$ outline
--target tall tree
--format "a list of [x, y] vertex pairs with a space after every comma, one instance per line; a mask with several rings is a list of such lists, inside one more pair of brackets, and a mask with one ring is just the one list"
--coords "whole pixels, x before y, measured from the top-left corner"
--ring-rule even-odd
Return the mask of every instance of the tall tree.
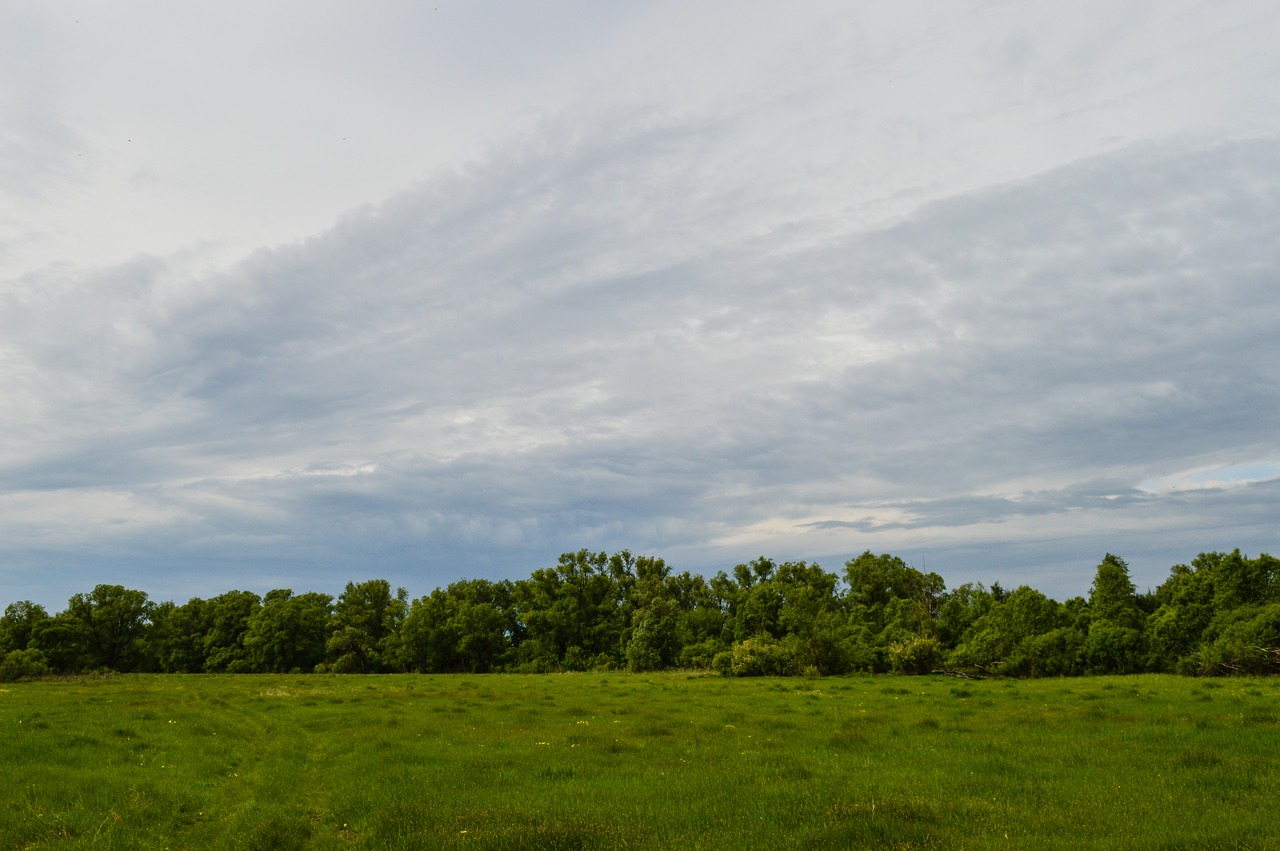
[[635, 613], [626, 652], [628, 668], [633, 671], [660, 670], [669, 667], [676, 661], [680, 647], [678, 639], [678, 606], [673, 600], [658, 596], [652, 598]]
[[180, 606], [168, 601], [159, 604], [152, 610], [151, 619], [153, 624], [150, 637], [151, 651], [160, 670], [169, 673], [200, 673], [205, 671], [206, 647], [205, 637], [209, 629], [210, 614], [205, 600], [197, 597]]
[[333, 599], [330, 595], [313, 592], [294, 595], [291, 589], [277, 589], [266, 593], [261, 607], [251, 619], [243, 641], [253, 669], [262, 672], [283, 673], [295, 671], [310, 672], [324, 661], [326, 641], [329, 635]]
[[37, 627], [49, 617], [43, 606], [29, 601], [18, 601], [8, 605], [0, 619], [0, 655], [16, 650], [26, 650]]
[[1117, 556], [1108, 553], [1097, 567], [1089, 597], [1089, 606], [1092, 619], [1108, 621], [1118, 626], [1138, 630], [1142, 625], [1143, 615], [1138, 603], [1136, 589], [1131, 580], [1127, 563]]
[[457, 581], [444, 589], [439, 588], [412, 602], [402, 628], [402, 668], [425, 673], [458, 672], [484, 673], [504, 665], [515, 639], [517, 630], [513, 615], [511, 583], [505, 580], [496, 583], [481, 579]]
[[1085, 652], [1089, 672], [1098, 674], [1121, 673], [1136, 673], [1145, 666], [1142, 629], [1146, 619], [1140, 607], [1136, 590], [1130, 578], [1128, 564], [1122, 559], [1108, 552], [1097, 568], [1088, 599], [1088, 629]]
[[971, 627], [968, 638], [952, 654], [952, 664], [961, 667], [972, 666], [1019, 676], [1034, 672], [1034, 646], [1037, 638], [1065, 625], [1060, 604], [1025, 584], [1010, 592], [1003, 602], [997, 602]]
[[326, 643], [326, 651], [335, 671], [350, 673], [373, 673], [387, 670], [390, 662], [401, 657], [398, 646], [400, 626], [407, 612], [407, 590], [400, 588], [393, 597], [389, 583], [377, 578], [357, 584], [349, 582], [335, 604], [331, 624], [331, 634]]
[[142, 670], [146, 663], [146, 636], [152, 605], [146, 593], [116, 585], [99, 584], [90, 594], [78, 594], [70, 598], [65, 614], [80, 628], [84, 643], [84, 666], [91, 669], [103, 668], [124, 672]]
[[939, 639], [945, 649], [953, 649], [969, 637], [974, 624], [995, 605], [995, 597], [980, 583], [964, 583], [946, 594], [940, 607], [937, 626]]
[[848, 561], [845, 566], [846, 602], [854, 619], [865, 624], [871, 632], [881, 634], [877, 642], [887, 644], [915, 636], [935, 637], [937, 619], [943, 600], [945, 584], [937, 573], [924, 573], [909, 566], [900, 558], [889, 554], [874, 555], [868, 550], [857, 557]]
[[579, 670], [602, 663], [620, 664], [623, 660], [626, 614], [624, 606], [625, 579], [614, 574], [607, 553], [581, 550], [561, 555], [556, 567], [535, 570], [529, 579], [514, 583], [513, 602], [518, 622], [526, 637], [518, 652], [523, 665], [530, 670], [561, 669]]
[[203, 637], [205, 661], [205, 670], [213, 672], [248, 672], [252, 667], [245, 641], [253, 618], [261, 607], [261, 600], [257, 594], [247, 591], [232, 591], [207, 600], [208, 627]]

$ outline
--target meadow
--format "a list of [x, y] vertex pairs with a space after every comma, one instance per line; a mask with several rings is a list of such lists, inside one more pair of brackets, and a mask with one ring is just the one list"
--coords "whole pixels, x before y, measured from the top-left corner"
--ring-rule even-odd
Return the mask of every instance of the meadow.
[[671, 673], [530, 675], [130, 675], [10, 683], [0, 692], [0, 848], [474, 848], [478, 849], [647, 848], [1278, 848], [1276, 802], [1280, 796], [1280, 679], [1201, 680], [1157, 675], [1037, 680], [959, 680], [943, 677], [735, 678]]

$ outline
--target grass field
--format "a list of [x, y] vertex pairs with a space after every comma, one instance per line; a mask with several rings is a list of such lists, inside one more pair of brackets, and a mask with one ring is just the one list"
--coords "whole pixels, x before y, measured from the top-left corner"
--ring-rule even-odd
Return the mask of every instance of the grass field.
[[1156, 676], [1026, 681], [960, 681], [944, 678], [724, 679], [695, 675], [135, 676], [8, 684], [0, 696], [0, 848], [860, 848], [1280, 848], [1280, 680], [1198, 680]]

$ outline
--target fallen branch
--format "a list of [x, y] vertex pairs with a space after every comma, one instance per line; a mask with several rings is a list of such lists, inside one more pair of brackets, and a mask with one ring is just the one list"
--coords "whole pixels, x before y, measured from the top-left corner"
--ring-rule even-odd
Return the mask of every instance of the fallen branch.
[[986, 680], [987, 676], [981, 676], [961, 671], [953, 671], [938, 669], [930, 672], [931, 674], [948, 676], [962, 679], [979, 680]]

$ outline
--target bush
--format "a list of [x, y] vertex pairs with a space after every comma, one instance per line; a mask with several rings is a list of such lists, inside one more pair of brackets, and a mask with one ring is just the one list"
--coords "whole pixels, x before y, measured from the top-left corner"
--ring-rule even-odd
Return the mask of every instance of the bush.
[[1083, 672], [1084, 664], [1082, 660], [1086, 653], [1086, 635], [1073, 626], [1060, 628], [1028, 640], [1024, 643], [1031, 659], [1031, 675], [1036, 676], [1074, 676]]
[[[779, 643], [768, 637], [758, 636], [735, 643], [728, 655], [728, 673], [734, 676], [792, 676], [799, 673], [800, 667], [793, 648]], [[713, 664], [721, 673], [725, 673], [722, 669], [724, 654], [718, 654]]]
[[1237, 621], [1226, 627], [1212, 645], [1201, 649], [1198, 660], [1201, 673], [1230, 673], [1252, 675], [1274, 674], [1280, 670], [1280, 603], [1240, 610]]
[[586, 671], [589, 667], [587, 658], [582, 648], [577, 646], [571, 646], [566, 649], [561, 663], [561, 667], [564, 671], [577, 672]]
[[346, 653], [333, 662], [330, 668], [330, 672], [341, 674], [353, 674], [362, 673], [364, 670], [360, 657], [354, 653]]
[[839, 673], [857, 672], [862, 673], [875, 673], [887, 670], [884, 658], [883, 648], [878, 648], [868, 641], [860, 638], [846, 645], [842, 648], [844, 655], [844, 668]]
[[0, 663], [0, 682], [13, 682], [25, 679], [31, 679], [47, 675], [51, 672], [43, 652], [37, 649], [26, 650], [15, 650], [8, 653]]
[[591, 670], [598, 673], [608, 673], [619, 669], [618, 662], [613, 657], [606, 653], [599, 653], [594, 658], [591, 664]]
[[890, 664], [895, 672], [910, 674], [926, 674], [940, 667], [943, 657], [943, 652], [940, 642], [935, 638], [915, 637], [891, 645], [889, 649]]
[[715, 668], [714, 661], [718, 654], [724, 650], [722, 643], [714, 639], [709, 639], [702, 642], [686, 645], [681, 648], [677, 661], [678, 666], [683, 669], [699, 669], [706, 670]]
[[1089, 671], [1095, 674], [1130, 674], [1140, 672], [1143, 655], [1142, 632], [1104, 620], [1096, 620], [1091, 624], [1084, 649]]

